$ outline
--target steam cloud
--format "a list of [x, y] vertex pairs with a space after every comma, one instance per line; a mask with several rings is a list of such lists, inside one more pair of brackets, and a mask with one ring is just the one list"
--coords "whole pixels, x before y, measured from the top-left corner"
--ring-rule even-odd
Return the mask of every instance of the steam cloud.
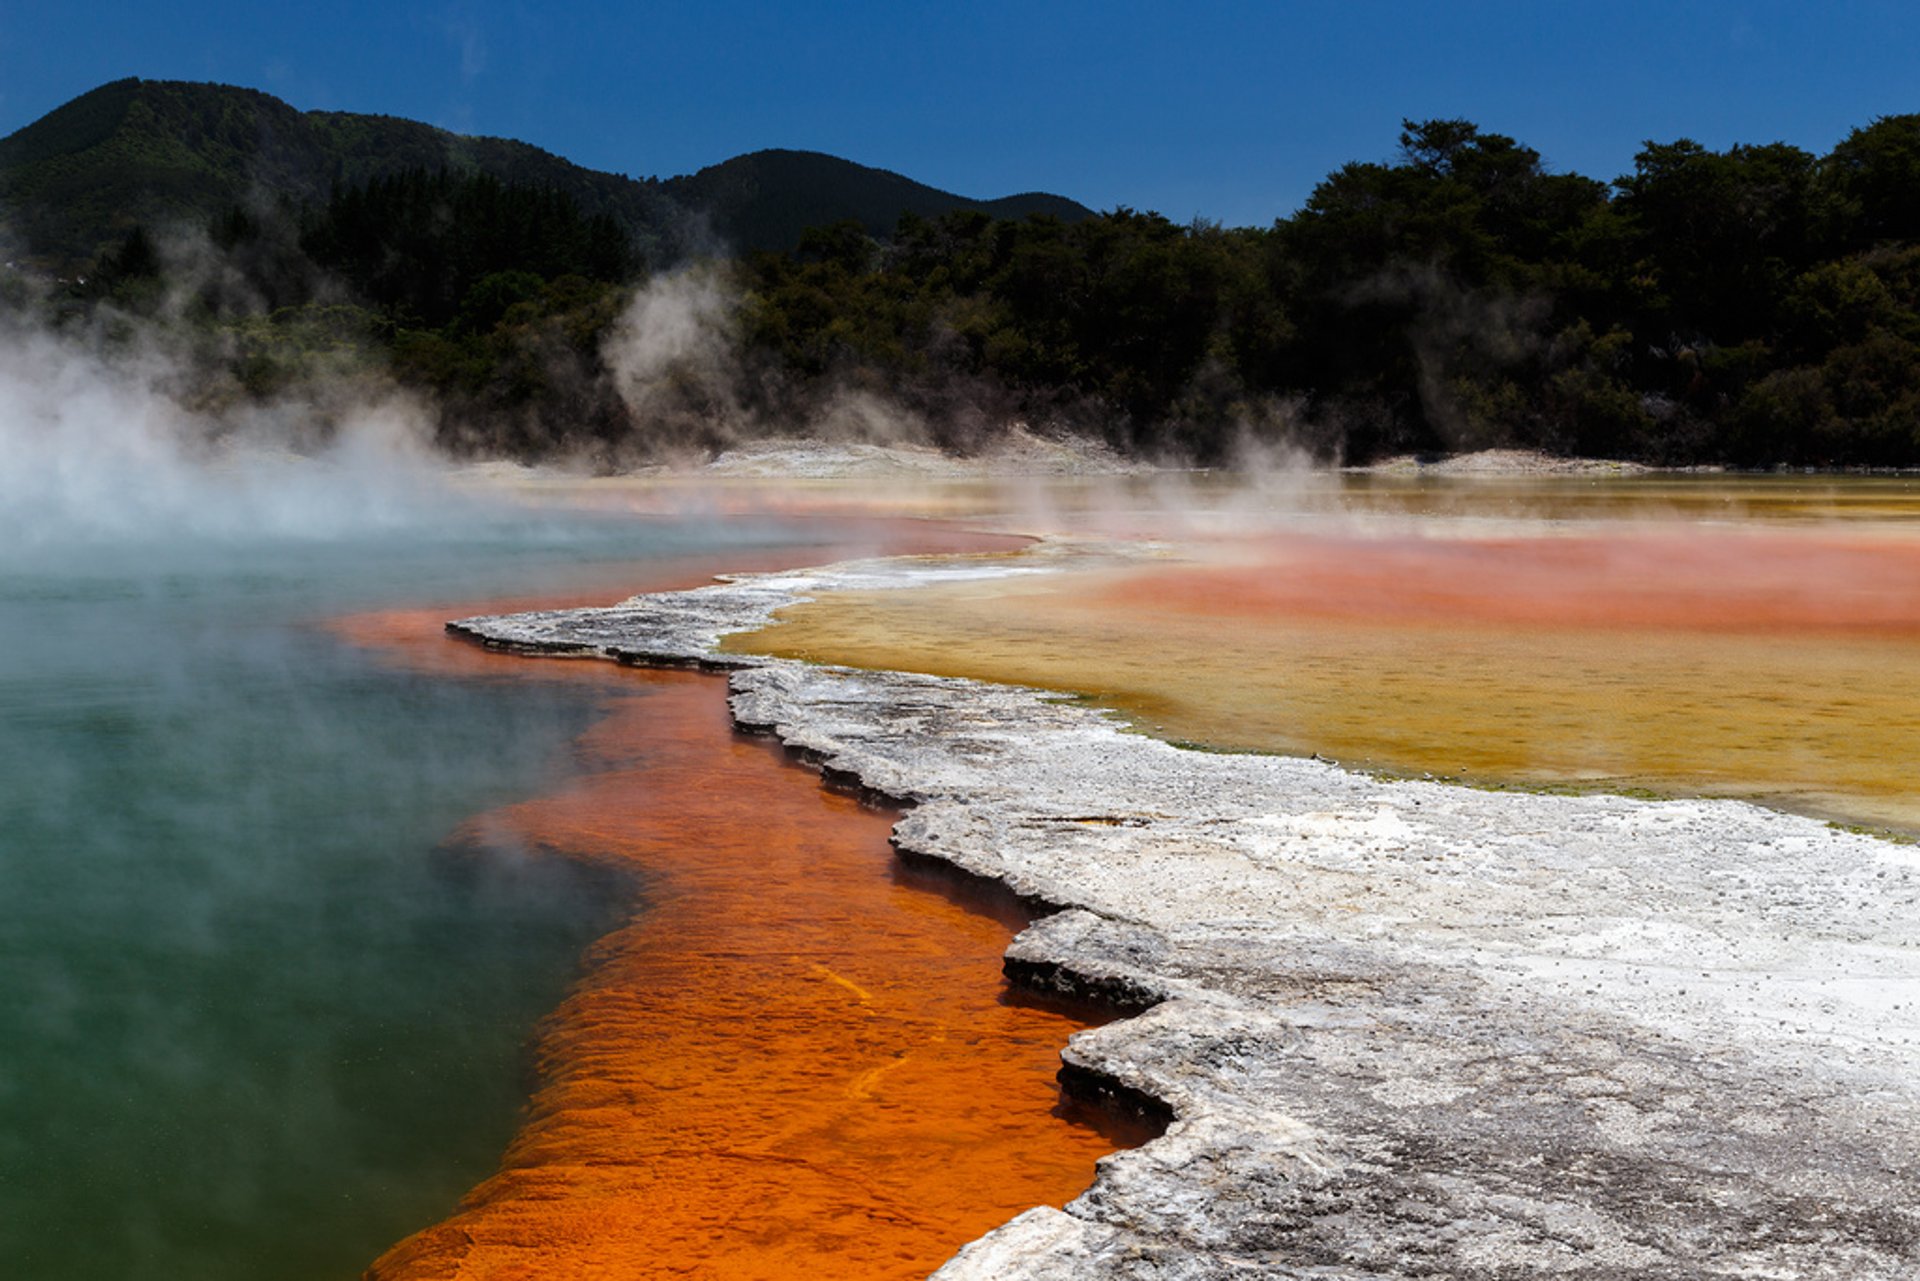
[[664, 460], [682, 465], [706, 460], [706, 455], [754, 439], [804, 437], [828, 442], [923, 446], [933, 438], [924, 417], [870, 389], [841, 385], [826, 394], [802, 397], [770, 370], [758, 369], [745, 359], [739, 333], [747, 301], [723, 263], [701, 262], [662, 274], [637, 291], [601, 351], [639, 438]]
[[1423, 411], [1451, 448], [1467, 452], [1493, 444], [1507, 423], [1480, 421], [1471, 407], [1463, 403], [1453, 378], [1470, 367], [1513, 367], [1542, 348], [1552, 301], [1543, 295], [1463, 288], [1433, 264], [1398, 266], [1380, 272], [1356, 285], [1346, 296], [1350, 305], [1385, 304], [1410, 309], [1412, 316], [1407, 332], [1418, 376], [1417, 385]]
[[175, 392], [191, 370], [151, 335], [105, 350], [92, 338], [48, 331], [15, 321], [0, 327], [0, 536], [13, 548], [75, 542], [121, 541], [158, 535], [316, 537], [405, 526], [444, 516], [457, 501], [428, 446], [426, 416], [397, 393], [345, 394], [339, 404], [292, 400], [216, 414], [185, 409]]

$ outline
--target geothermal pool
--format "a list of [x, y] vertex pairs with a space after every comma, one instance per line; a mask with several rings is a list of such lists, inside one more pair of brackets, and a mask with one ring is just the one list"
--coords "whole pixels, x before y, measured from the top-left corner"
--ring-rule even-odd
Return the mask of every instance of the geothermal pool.
[[599, 663], [540, 663], [477, 651], [406, 615], [356, 620], [354, 635], [417, 655], [446, 647], [445, 670], [546, 668], [601, 694], [602, 717], [579, 743], [587, 772], [555, 791], [480, 816], [478, 825], [569, 857], [642, 877], [646, 908], [594, 943], [585, 974], [540, 1028], [531, 1114], [500, 1164], [452, 1217], [395, 1246], [372, 1269], [382, 1281], [455, 1275], [584, 1278], [625, 1276], [910, 1278], [927, 1274], [963, 1244], [1034, 1204], [1062, 1204], [1090, 1184], [1095, 1160], [1132, 1136], [1096, 1113], [1063, 1108], [1054, 1079], [1065, 1037], [1087, 1023], [1072, 1012], [1009, 998], [1000, 975], [1001, 955], [1023, 915], [940, 874], [901, 866], [886, 840], [897, 813], [822, 791], [818, 776], [786, 759], [774, 744], [732, 734], [724, 681], [711, 675], [623, 670]]
[[[717, 679], [493, 656], [443, 639], [439, 622], [523, 595], [575, 602], [871, 550], [894, 534], [835, 551], [789, 521], [611, 521], [553, 513], [499, 524], [434, 515], [399, 532], [44, 546], [0, 569], [0, 954], [19, 999], [0, 1007], [0, 1271], [38, 1277], [253, 1276], [442, 1275], [453, 1266], [568, 1277], [676, 1243], [693, 1275], [917, 1275], [1021, 1207], [1072, 1197], [1123, 1134], [1055, 1109], [1058, 1047], [1085, 1016], [1002, 1001], [997, 960], [1016, 918], [900, 868], [883, 840], [890, 815], [820, 791], [817, 777], [728, 732]], [[1873, 825], [1920, 831], [1907, 765], [1920, 747], [1920, 497], [1910, 481], [1680, 478], [1461, 481], [1309, 476], [1250, 490], [1191, 480], [1033, 488], [1013, 525], [1158, 545], [1087, 557], [1075, 572], [821, 600], [741, 645], [835, 661], [1018, 680], [1083, 693], [1154, 733], [1202, 745], [1323, 754], [1352, 764], [1501, 785], [1610, 787], [1741, 795]], [[955, 487], [911, 501], [976, 515], [1006, 503], [1005, 491]]]
[[785, 611], [778, 626], [728, 643], [738, 651], [1033, 685], [1081, 694], [1154, 735], [1213, 749], [1317, 753], [1356, 767], [1499, 786], [1575, 787], [1743, 797], [1846, 822], [1920, 833], [1920, 793], [1910, 774], [1920, 737], [1920, 484], [1897, 480], [1699, 477], [1518, 478], [1424, 482], [1367, 476], [1305, 478], [1271, 493], [1191, 488], [1157, 514], [1138, 494], [1081, 495], [1050, 513], [1067, 533], [1165, 538], [1151, 554], [1082, 558], [1091, 568], [902, 592], [840, 593]]
[[593, 692], [539, 678], [456, 681], [391, 665], [326, 628], [327, 615], [389, 602], [539, 591], [617, 594], [637, 563], [718, 552], [731, 562], [801, 536], [779, 524], [596, 520], [551, 513], [473, 511], [457, 503], [400, 528], [311, 530], [296, 536], [92, 531], [35, 547], [12, 541], [0, 569], [0, 959], [7, 978], [0, 1033], [0, 1275], [42, 1278], [353, 1276], [393, 1240], [437, 1218], [494, 1166], [521, 1113], [528, 1030], [562, 998], [583, 948], [632, 902], [630, 882], [528, 852], [524, 841], [466, 823], [475, 814], [534, 794], [571, 773], [571, 742], [598, 714]]
[[450, 517], [453, 527], [265, 540], [98, 541], [42, 551], [0, 576], [4, 645], [0, 953], [18, 999], [0, 1009], [0, 1270], [44, 1278], [413, 1275], [532, 1266], [543, 1277], [604, 1276], [642, 1260], [710, 1276], [917, 1276], [1015, 1212], [1072, 1198], [1129, 1130], [1062, 1103], [1053, 1079], [1060, 1047], [1086, 1014], [1004, 998], [999, 965], [1020, 909], [899, 864], [886, 840], [895, 815], [828, 792], [769, 744], [733, 735], [719, 678], [503, 659], [446, 637], [447, 616], [701, 584], [711, 575], [872, 553], [1016, 547], [1020, 541], [866, 520], [618, 519], [549, 511]]

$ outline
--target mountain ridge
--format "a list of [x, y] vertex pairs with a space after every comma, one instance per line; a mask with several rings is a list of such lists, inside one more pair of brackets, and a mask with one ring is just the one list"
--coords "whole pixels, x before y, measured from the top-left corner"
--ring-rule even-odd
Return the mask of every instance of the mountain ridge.
[[26, 260], [51, 270], [79, 270], [111, 250], [137, 225], [203, 224], [234, 205], [265, 200], [305, 206], [325, 199], [335, 185], [352, 185], [418, 168], [488, 173], [506, 182], [553, 187], [570, 195], [585, 213], [612, 216], [655, 263], [709, 247], [714, 234], [736, 250], [792, 248], [806, 227], [853, 218], [875, 236], [887, 236], [905, 212], [927, 216], [973, 208], [1003, 218], [1041, 212], [1073, 222], [1093, 212], [1068, 198], [1038, 191], [981, 200], [942, 190], [896, 173], [812, 150], [768, 149], [736, 156], [689, 174], [660, 179], [590, 169], [528, 142], [456, 133], [427, 123], [389, 115], [299, 109], [261, 90], [213, 83], [129, 78], [97, 86], [0, 139], [0, 214]]

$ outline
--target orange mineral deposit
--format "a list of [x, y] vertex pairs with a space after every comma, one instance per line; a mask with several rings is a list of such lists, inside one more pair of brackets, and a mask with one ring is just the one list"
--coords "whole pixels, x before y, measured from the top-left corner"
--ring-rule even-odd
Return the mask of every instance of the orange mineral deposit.
[[537, 1080], [525, 1124], [493, 1174], [445, 1220], [397, 1244], [372, 1265], [370, 1278], [907, 1278], [927, 1275], [966, 1242], [1033, 1205], [1065, 1203], [1091, 1183], [1095, 1159], [1116, 1146], [1118, 1131], [1062, 1105], [1054, 1080], [1060, 1046], [1085, 1020], [1009, 996], [999, 966], [1018, 911], [984, 909], [956, 884], [902, 867], [887, 843], [895, 813], [829, 792], [770, 743], [733, 733], [720, 678], [494, 655], [440, 637], [436, 612], [364, 616], [341, 623], [343, 633], [410, 663], [437, 661], [472, 675], [587, 681], [605, 694], [605, 717], [578, 743], [579, 774], [559, 792], [475, 818], [496, 848], [504, 833], [541, 855], [630, 869], [640, 884], [636, 914], [592, 948], [582, 978], [537, 1035]]

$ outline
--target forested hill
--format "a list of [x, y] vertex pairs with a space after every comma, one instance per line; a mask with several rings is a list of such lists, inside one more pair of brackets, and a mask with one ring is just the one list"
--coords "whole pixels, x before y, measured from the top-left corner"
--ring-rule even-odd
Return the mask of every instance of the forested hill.
[[[974, 208], [1008, 218], [1038, 211], [1073, 220], [1091, 212], [1062, 197], [1034, 194], [980, 201], [938, 190], [885, 171], [812, 152], [772, 151], [743, 156], [681, 178], [639, 179], [587, 169], [524, 142], [457, 135], [424, 123], [380, 115], [300, 110], [257, 90], [210, 84], [129, 79], [101, 85], [0, 141], [0, 220], [16, 241], [7, 249], [58, 273], [77, 273], [120, 244], [135, 226], [203, 225], [233, 206], [278, 198], [299, 209], [327, 200], [331, 191], [416, 171], [487, 175], [506, 184], [556, 189], [587, 215], [606, 215], [623, 228], [646, 259], [658, 264], [691, 249], [709, 249], [714, 231], [734, 250], [791, 249], [808, 226], [850, 218], [881, 234], [906, 213], [929, 216]], [[637, 134], [635, 165], [645, 164], [643, 130]]]
[[157, 231], [175, 224], [202, 225], [232, 206], [278, 197], [299, 208], [327, 199], [334, 185], [352, 186], [412, 169], [484, 172], [509, 182], [550, 186], [565, 192], [586, 210], [611, 216], [642, 244], [656, 239], [666, 211], [655, 184], [588, 170], [532, 146], [502, 139], [462, 137], [428, 125], [392, 117], [300, 111], [263, 92], [217, 85], [128, 79], [103, 85], [0, 140], [0, 212], [28, 255], [59, 271], [78, 271], [140, 224]]
[[1035, 212], [1070, 222], [1090, 217], [1091, 211], [1071, 199], [1045, 193], [1022, 193], [994, 200], [971, 201], [887, 171], [863, 166], [820, 153], [777, 149], [750, 153], [658, 185], [681, 208], [708, 211], [713, 227], [727, 245], [788, 251], [798, 246], [803, 231], [848, 220], [858, 222], [871, 237], [890, 238], [904, 215], [932, 218], [960, 210], [978, 211], [1000, 219], [1018, 219]]
[[[345, 376], [407, 387], [435, 409], [443, 442], [475, 453], [594, 456], [610, 463], [714, 448], [751, 431], [852, 430], [883, 420], [965, 449], [1018, 420], [1045, 431], [1096, 434], [1133, 453], [1214, 464], [1254, 447], [1295, 447], [1327, 461], [1505, 446], [1672, 464], [1920, 468], [1920, 113], [1863, 122], [1821, 155], [1778, 141], [1711, 149], [1686, 138], [1648, 142], [1612, 181], [1554, 170], [1533, 147], [1461, 119], [1406, 121], [1398, 140], [1325, 176], [1302, 207], [1264, 227], [1230, 228], [1120, 208], [1095, 215], [1055, 196], [975, 202], [823, 155], [765, 150], [665, 182], [591, 172], [522, 143], [466, 138], [387, 118], [300, 112], [262, 93], [130, 80], [96, 90], [0, 143], [0, 198], [13, 202], [10, 231], [57, 260], [88, 262], [84, 280], [48, 281], [47, 258], [0, 274], [0, 308], [35, 308], [56, 325], [142, 317], [200, 362], [180, 384], [208, 409], [299, 395]], [[203, 237], [159, 235], [171, 221]]]

